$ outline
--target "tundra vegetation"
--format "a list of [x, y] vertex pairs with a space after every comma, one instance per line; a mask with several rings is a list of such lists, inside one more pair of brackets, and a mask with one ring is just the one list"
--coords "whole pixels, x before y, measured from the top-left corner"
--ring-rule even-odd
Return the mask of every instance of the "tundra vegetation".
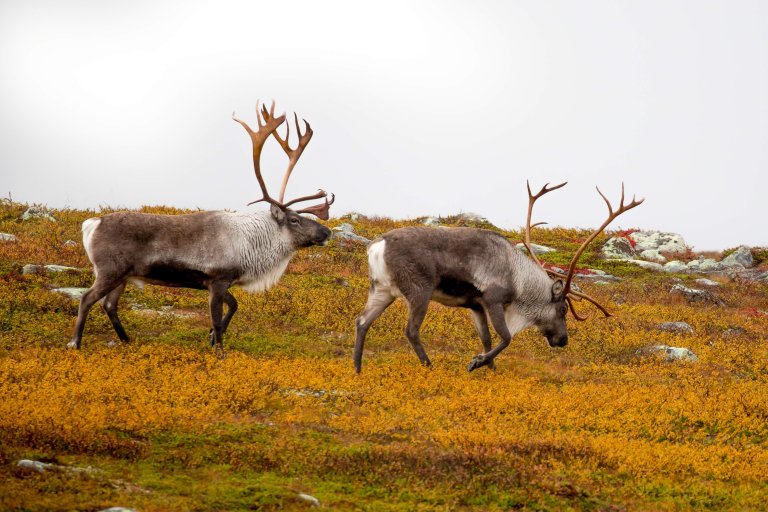
[[[699, 275], [652, 273], [629, 263], [600, 260], [598, 248], [612, 233], [602, 233], [583, 255], [579, 267], [602, 270], [622, 279], [602, 286], [577, 277], [577, 285], [612, 310], [613, 319], [596, 314], [587, 322], [569, 322], [569, 345], [555, 350], [533, 329], [517, 335], [493, 371], [466, 372], [466, 361], [481, 348], [469, 313], [432, 303], [420, 332], [432, 355], [432, 370], [418, 365], [403, 332], [408, 312], [400, 301], [388, 309], [368, 331], [365, 372], [356, 376], [352, 362], [355, 318], [367, 300], [368, 281], [365, 245], [335, 243], [297, 253], [278, 286], [256, 296], [232, 289], [241, 306], [228, 331], [229, 356], [221, 360], [209, 348], [208, 294], [183, 288], [127, 287], [120, 304], [121, 319], [134, 340], [108, 347], [116, 338], [106, 313], [94, 309], [85, 331], [90, 341], [79, 351], [66, 350], [79, 303], [51, 288], [89, 286], [94, 277], [80, 242], [80, 223], [102, 211], [52, 210], [56, 222], [43, 218], [20, 220], [27, 206], [6, 202], [0, 208], [0, 231], [17, 237], [0, 243], [0, 510], [98, 510], [117, 505], [139, 510], [302, 510], [313, 505], [299, 494], [315, 496], [324, 508], [336, 510], [753, 510], [764, 508], [768, 494], [768, 286], [720, 277], [715, 292], [723, 304], [691, 302], [668, 291], [675, 283], [693, 287]], [[544, 263], [565, 266], [590, 230], [539, 227], [532, 240], [558, 250], [538, 256]], [[420, 222], [359, 218], [353, 222], [358, 233], [371, 239], [391, 229]], [[661, 355], [638, 355], [638, 350], [653, 344], [689, 347], [699, 360], [669, 362]], [[23, 458], [98, 471], [34, 471], [15, 464]], [[24, 264], [62, 264], [84, 270], [22, 274]], [[689, 323], [693, 332], [660, 329], [662, 322]], [[187, 213], [166, 206], [141, 209], [149, 213]], [[522, 231], [500, 231], [512, 241], [522, 240]], [[467, 224], [461, 217], [440, 219], [444, 225]], [[342, 217], [328, 221], [329, 228], [351, 220]]]

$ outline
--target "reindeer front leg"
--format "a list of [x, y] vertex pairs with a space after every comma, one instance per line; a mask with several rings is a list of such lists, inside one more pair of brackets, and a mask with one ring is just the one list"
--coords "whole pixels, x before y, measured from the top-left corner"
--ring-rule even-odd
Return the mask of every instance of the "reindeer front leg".
[[496, 356], [508, 346], [511, 341], [512, 336], [506, 322], [504, 308], [502, 303], [495, 303], [486, 305], [486, 310], [489, 317], [494, 328], [502, 340], [495, 348], [484, 354], [480, 354], [474, 357], [467, 367], [468, 371], [472, 371], [483, 366], [488, 366], [492, 365]]
[[210, 315], [212, 326], [214, 343], [216, 350], [222, 358], [225, 356], [223, 345], [223, 329], [224, 325], [223, 318], [223, 305], [228, 294], [229, 282], [216, 281], [209, 285], [209, 299]]

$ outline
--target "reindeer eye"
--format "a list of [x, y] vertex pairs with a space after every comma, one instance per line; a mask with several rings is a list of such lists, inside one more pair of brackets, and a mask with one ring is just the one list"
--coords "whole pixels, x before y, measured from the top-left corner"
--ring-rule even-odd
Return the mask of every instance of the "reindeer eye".
[[300, 223], [299, 219], [295, 218], [291, 218], [290, 220], [291, 224], [298, 225]]
[[566, 316], [568, 309], [566, 305], [564, 303], [560, 308], [560, 315], [564, 317], [565, 316]]

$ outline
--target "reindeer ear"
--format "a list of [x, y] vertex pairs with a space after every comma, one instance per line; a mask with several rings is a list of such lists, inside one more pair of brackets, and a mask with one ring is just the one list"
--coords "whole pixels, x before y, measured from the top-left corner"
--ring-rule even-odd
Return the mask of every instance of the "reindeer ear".
[[552, 302], [558, 302], [563, 300], [563, 293], [564, 285], [562, 280], [558, 279], [553, 282], [552, 289]]
[[279, 207], [273, 204], [272, 204], [270, 208], [271, 214], [276, 221], [279, 225], [283, 225], [285, 223], [286, 215], [284, 211]]

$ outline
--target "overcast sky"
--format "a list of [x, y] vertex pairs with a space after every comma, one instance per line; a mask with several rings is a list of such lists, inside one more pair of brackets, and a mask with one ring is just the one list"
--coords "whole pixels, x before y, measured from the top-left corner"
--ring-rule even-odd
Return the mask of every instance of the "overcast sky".
[[[0, 1], [0, 195], [12, 194], [14, 200], [72, 208], [133, 207], [148, 204], [243, 210], [246, 203], [260, 196], [252, 168], [250, 141], [231, 113], [255, 124], [255, 100], [277, 100], [278, 110], [296, 111], [310, 122], [316, 133], [293, 174], [287, 196], [299, 196], [322, 188], [337, 193], [334, 216], [351, 211], [401, 218], [477, 211], [502, 228], [516, 228], [524, 223], [527, 204], [526, 178], [537, 188], [547, 182], [570, 181], [568, 186], [539, 200], [535, 217], [555, 225], [595, 227], [607, 213], [595, 185], [616, 201], [623, 180], [629, 192], [646, 197], [645, 204], [621, 217], [614, 226], [679, 231], [696, 250], [721, 249], [739, 244], [768, 245], [768, 2], [760, 1], [508, 1], [336, 2], [332, 1], [236, 2], [186, 2]], [[275, 194], [287, 161], [275, 141], [269, 141], [261, 166]]]

